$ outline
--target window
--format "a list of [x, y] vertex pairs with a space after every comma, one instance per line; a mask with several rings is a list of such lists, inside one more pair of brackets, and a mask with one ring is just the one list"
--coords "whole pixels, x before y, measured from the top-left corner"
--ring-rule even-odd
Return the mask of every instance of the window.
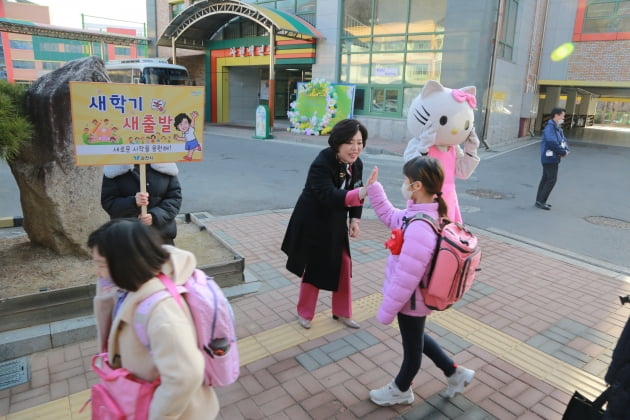
[[32, 41], [20, 40], [11, 40], [9, 41], [10, 45], [10, 49], [17, 49], [32, 50], [33, 46]]
[[185, 8], [185, 3], [183, 1], [173, 2], [169, 3], [170, 9], [171, 19], [173, 19], [181, 13]]
[[599, 1], [588, 1], [585, 12], [582, 29], [582, 33], [603, 33], [630, 32], [630, 1], [617, 0]]
[[518, 7], [518, 0], [507, 0], [506, 7], [501, 25], [501, 34], [499, 39], [497, 56], [504, 59], [511, 61], [513, 57], [516, 26]]
[[114, 54], [117, 56], [131, 56], [131, 48], [129, 47], [115, 47], [114, 50]]
[[397, 90], [381, 88], [373, 88], [371, 92], [371, 96], [372, 98], [370, 111], [374, 113], [398, 113], [399, 109], [399, 101], [398, 99], [399, 95], [399, 91]]
[[83, 43], [81, 42], [77, 42], [75, 43], [66, 43], [64, 46], [64, 51], [67, 52], [74, 53], [78, 53], [82, 54], [83, 52]]
[[35, 69], [35, 63], [34, 61], [20, 60], [14, 60], [12, 61], [14, 69]]
[[61, 67], [62, 63], [61, 62], [43, 61], [42, 64], [42, 68], [45, 70], [55, 70]]
[[430, 79], [440, 80], [446, 9], [446, 2], [422, 0], [344, 0], [341, 35], [340, 82], [357, 84], [355, 99], [355, 110], [357, 114], [370, 115], [383, 115], [403, 117], [409, 104], [418, 93], [425, 82]]
[[41, 51], [54, 52], [59, 52], [60, 50], [60, 45], [59, 43], [45, 42], [40, 42], [39, 44], [39, 48]]

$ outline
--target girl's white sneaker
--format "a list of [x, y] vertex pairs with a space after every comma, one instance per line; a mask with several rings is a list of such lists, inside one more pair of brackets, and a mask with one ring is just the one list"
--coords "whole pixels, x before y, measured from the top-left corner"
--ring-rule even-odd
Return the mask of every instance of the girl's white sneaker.
[[454, 374], [447, 378], [447, 388], [439, 394], [446, 398], [450, 398], [454, 397], [457, 393], [461, 393], [466, 386], [474, 379], [475, 371], [462, 367], [457, 367]]
[[392, 382], [378, 389], [369, 391], [369, 394], [371, 401], [380, 406], [388, 406], [396, 404], [412, 404], [414, 400], [414, 394], [411, 388], [404, 392], [399, 390], [399, 389], [393, 380]]

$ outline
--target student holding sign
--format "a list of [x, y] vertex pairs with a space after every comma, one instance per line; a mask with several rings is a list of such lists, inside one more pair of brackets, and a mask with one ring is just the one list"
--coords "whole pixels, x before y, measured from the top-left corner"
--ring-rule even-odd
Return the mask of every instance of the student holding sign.
[[[105, 166], [101, 195], [101, 203], [103, 208], [109, 215], [111, 219], [117, 218], [138, 217], [143, 224], [156, 227], [160, 232], [165, 243], [172, 244], [177, 233], [175, 218], [179, 212], [182, 200], [181, 189], [178, 177], [178, 169], [176, 163], [146, 164], [146, 192], [141, 192], [139, 165], [113, 165]], [[147, 206], [147, 213], [142, 215], [142, 206]]]

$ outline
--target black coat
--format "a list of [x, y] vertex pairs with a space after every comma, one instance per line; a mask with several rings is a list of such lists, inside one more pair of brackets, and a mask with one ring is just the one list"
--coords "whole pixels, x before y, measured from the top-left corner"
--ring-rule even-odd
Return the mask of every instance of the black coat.
[[[177, 231], [175, 218], [178, 214], [181, 206], [182, 199], [180, 183], [177, 177], [177, 168], [168, 164], [146, 165], [146, 189], [149, 194], [149, 203], [146, 210], [153, 216], [153, 224], [160, 232], [167, 243], [171, 243], [176, 236]], [[140, 191], [140, 179], [139, 170], [137, 165], [132, 168], [122, 165], [120, 166], [106, 167], [102, 185], [101, 202], [103, 209], [109, 214], [110, 218], [138, 217], [142, 209], [136, 205], [135, 194]], [[154, 166], [162, 171], [155, 170]]]
[[613, 352], [611, 363], [605, 377], [606, 382], [611, 385], [608, 397], [608, 404], [606, 412], [603, 417], [603, 420], [622, 420], [627, 419], [630, 412], [630, 318], [629, 318]]
[[[342, 254], [344, 248], [350, 253], [348, 234], [348, 218], [361, 218], [362, 206], [349, 208], [345, 206], [345, 198], [348, 190], [341, 188], [346, 176], [345, 165], [337, 160], [335, 151], [330, 147], [321, 151], [310, 166], [305, 186], [296, 204], [288, 225], [281, 248], [288, 256], [286, 267], [289, 271], [300, 277], [304, 276], [304, 281], [324, 290], [336, 291], [338, 287]], [[362, 161], [358, 158], [352, 165], [352, 178], [349, 189], [362, 187]]]

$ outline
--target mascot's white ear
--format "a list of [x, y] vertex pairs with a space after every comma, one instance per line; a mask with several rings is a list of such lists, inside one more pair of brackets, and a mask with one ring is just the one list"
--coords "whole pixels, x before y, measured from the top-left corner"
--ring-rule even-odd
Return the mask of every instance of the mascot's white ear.
[[445, 90], [444, 86], [442, 85], [438, 82], [434, 80], [431, 80], [427, 81], [423, 88], [420, 97], [424, 98], [436, 92], [441, 92]]
[[471, 96], [476, 96], [476, 87], [474, 86], [468, 86], [458, 89], [464, 92], [473, 95]]

